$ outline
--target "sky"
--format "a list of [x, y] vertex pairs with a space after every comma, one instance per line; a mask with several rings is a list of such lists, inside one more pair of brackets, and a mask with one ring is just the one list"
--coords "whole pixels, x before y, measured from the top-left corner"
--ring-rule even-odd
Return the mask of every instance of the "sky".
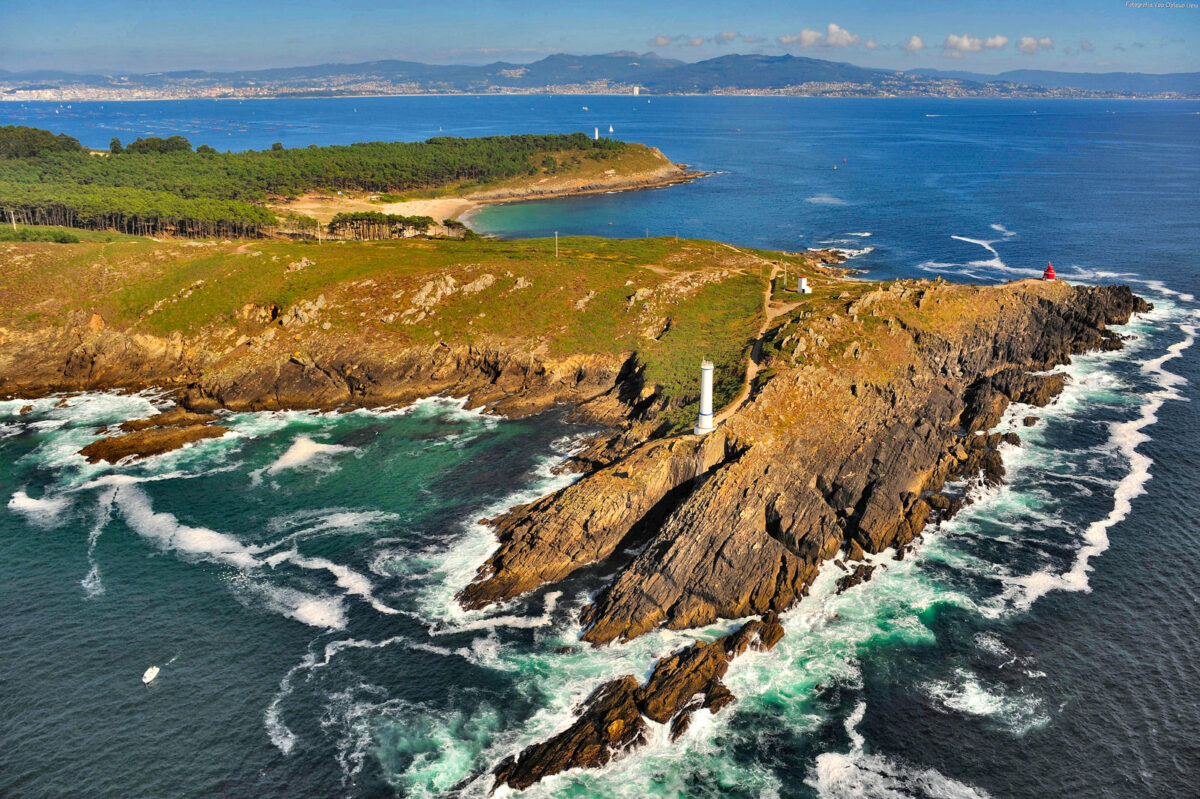
[[0, 0], [0, 70], [48, 69], [113, 73], [189, 69], [222, 70], [390, 59], [443, 63], [531, 62], [555, 52], [589, 54], [619, 51], [651, 52], [692, 62], [729, 53], [794, 54], [891, 69], [936, 68], [991, 73], [1014, 69], [1162, 72], [1200, 71], [1200, 0], [960, 0], [811, 2], [751, 0], [691, 0], [682, 3], [645, 0], [461, 0], [447, 3], [398, 0], [189, 0], [125, 0], [111, 5], [90, 0], [42, 0], [30, 3]]

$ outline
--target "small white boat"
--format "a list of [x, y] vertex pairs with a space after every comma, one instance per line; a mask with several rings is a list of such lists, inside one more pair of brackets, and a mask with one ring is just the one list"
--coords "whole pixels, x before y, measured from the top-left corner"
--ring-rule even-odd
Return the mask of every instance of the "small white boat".
[[614, 132], [613, 126], [610, 124], [608, 131], [610, 134]]
[[143, 683], [149, 685], [158, 675], [161, 669], [157, 666], [150, 666], [144, 673], [142, 679]]

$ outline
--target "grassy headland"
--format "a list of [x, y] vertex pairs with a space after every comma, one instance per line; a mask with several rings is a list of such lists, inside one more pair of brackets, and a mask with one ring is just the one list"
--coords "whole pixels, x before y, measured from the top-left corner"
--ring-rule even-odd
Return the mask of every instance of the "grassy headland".
[[237, 373], [281, 357], [351, 348], [380, 355], [447, 344], [525, 352], [556, 363], [586, 357], [617, 364], [633, 354], [668, 411], [671, 428], [687, 426], [695, 398], [697, 362], [704, 356], [717, 362], [717, 404], [731, 401], [743, 384], [748, 354], [764, 320], [763, 296], [771, 260], [810, 275], [819, 288], [832, 280], [813, 267], [810, 256], [743, 250], [712, 242], [663, 238], [619, 240], [585, 237], [561, 238], [556, 259], [553, 240], [419, 240], [325, 243], [266, 241], [250, 243], [153, 240], [85, 232], [79, 244], [28, 242], [0, 244], [0, 254], [10, 266], [0, 285], [0, 340], [64, 327], [69, 321], [95, 315], [108, 333], [164, 339], [179, 337], [204, 360], [206, 374]]

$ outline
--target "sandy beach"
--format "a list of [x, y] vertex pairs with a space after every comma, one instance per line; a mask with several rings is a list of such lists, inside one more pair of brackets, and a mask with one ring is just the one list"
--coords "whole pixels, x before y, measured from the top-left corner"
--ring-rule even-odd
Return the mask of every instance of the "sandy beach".
[[366, 211], [372, 211], [395, 215], [432, 217], [439, 223], [446, 219], [458, 219], [466, 213], [479, 207], [479, 203], [463, 198], [442, 198], [420, 199], [391, 203], [384, 203], [357, 198], [335, 197], [324, 195], [305, 195], [290, 203], [273, 204], [269, 206], [278, 213], [298, 213], [314, 218], [326, 225], [336, 214]]

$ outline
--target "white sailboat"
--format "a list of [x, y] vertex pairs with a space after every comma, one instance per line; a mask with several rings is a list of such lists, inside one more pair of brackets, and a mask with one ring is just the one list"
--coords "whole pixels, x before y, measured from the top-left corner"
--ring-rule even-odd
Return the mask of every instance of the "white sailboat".
[[610, 123], [608, 130], [608, 133], [612, 134], [614, 131], [613, 127]]

